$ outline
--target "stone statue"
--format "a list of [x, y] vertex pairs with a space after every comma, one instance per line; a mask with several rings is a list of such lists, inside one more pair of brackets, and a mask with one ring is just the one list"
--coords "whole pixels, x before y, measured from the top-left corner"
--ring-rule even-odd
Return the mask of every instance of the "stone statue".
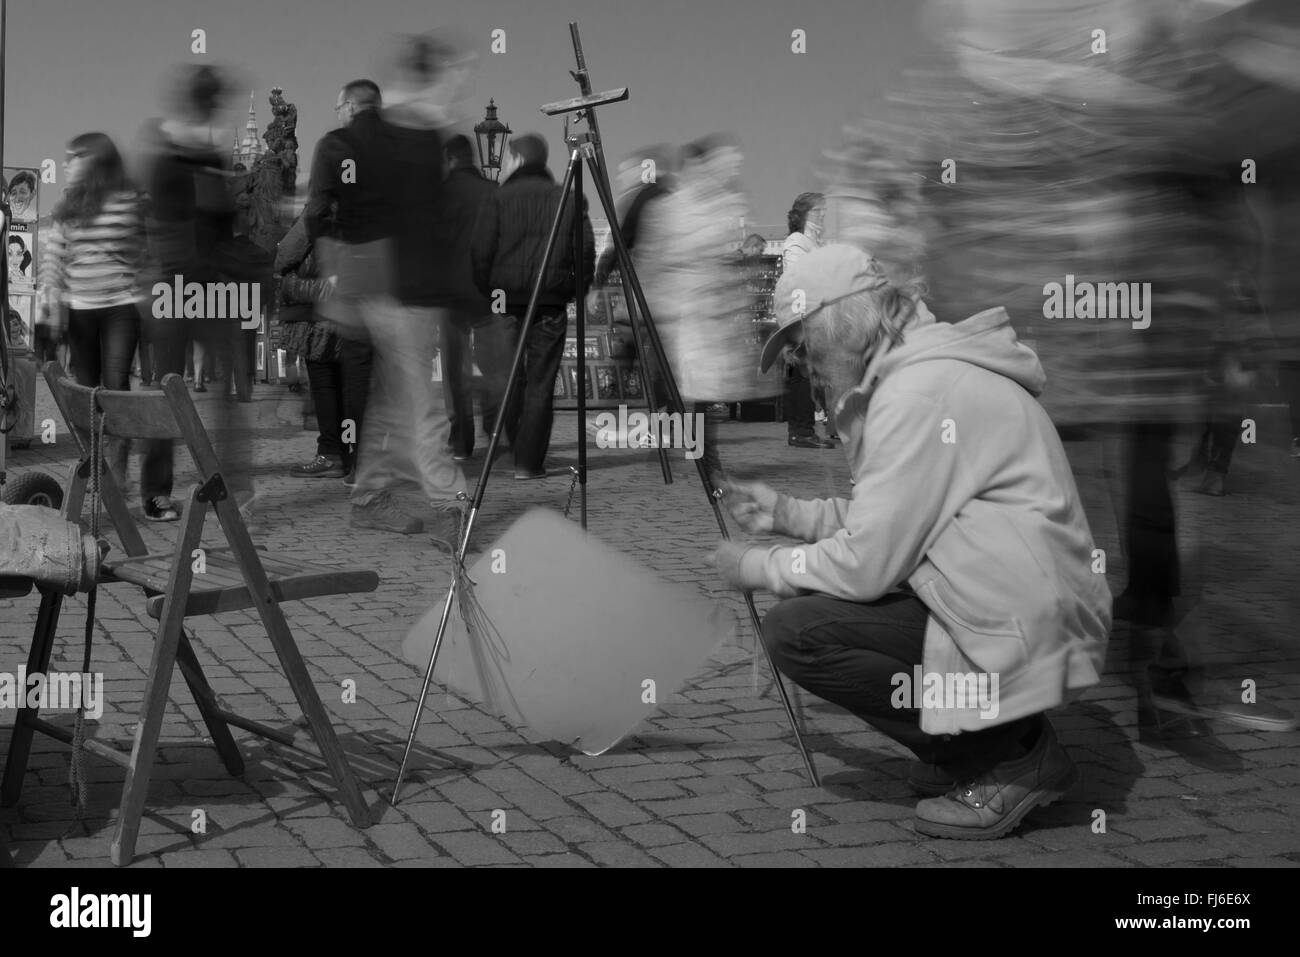
[[250, 239], [258, 246], [273, 254], [279, 241], [289, 229], [291, 222], [284, 208], [284, 200], [293, 196], [298, 164], [296, 131], [297, 107], [285, 101], [281, 87], [272, 88], [269, 99], [273, 117], [263, 137], [268, 151], [254, 162], [252, 169], [235, 178], [234, 185], [236, 205], [247, 213]]

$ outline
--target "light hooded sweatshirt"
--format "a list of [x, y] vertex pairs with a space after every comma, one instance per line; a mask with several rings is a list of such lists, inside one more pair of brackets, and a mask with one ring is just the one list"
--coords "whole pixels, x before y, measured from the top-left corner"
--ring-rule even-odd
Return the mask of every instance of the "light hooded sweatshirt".
[[859, 387], [845, 394], [836, 407], [836, 419], [855, 481], [851, 499], [801, 500], [780, 496], [775, 516], [776, 530], [810, 544], [747, 550], [741, 564], [747, 580], [764, 579], [770, 591], [785, 598], [809, 591], [858, 602], [870, 602], [906, 586], [929, 608], [922, 666], [925, 677], [980, 674], [997, 675], [997, 715], [980, 706], [955, 707], [953, 699], [922, 707], [921, 730], [934, 735], [977, 730], [1057, 707], [1100, 679], [1110, 625], [1110, 594], [1067, 457], [1053, 424], [1037, 400], [1046, 380], [1035, 352], [1018, 342], [1005, 310], [996, 307], [955, 324], [937, 323], [926, 309], [906, 331], [903, 343], [874, 356]]

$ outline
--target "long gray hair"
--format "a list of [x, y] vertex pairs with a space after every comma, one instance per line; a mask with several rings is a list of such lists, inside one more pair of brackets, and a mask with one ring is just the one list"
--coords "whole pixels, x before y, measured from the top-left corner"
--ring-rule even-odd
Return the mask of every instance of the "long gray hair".
[[860, 378], [864, 374], [872, 356], [883, 342], [888, 340], [892, 347], [903, 343], [905, 330], [916, 320], [924, 286], [920, 281], [892, 281], [877, 261], [873, 260], [874, 284], [827, 306], [805, 321], [805, 331], [811, 350], [821, 357], [838, 357], [849, 360], [852, 371]]

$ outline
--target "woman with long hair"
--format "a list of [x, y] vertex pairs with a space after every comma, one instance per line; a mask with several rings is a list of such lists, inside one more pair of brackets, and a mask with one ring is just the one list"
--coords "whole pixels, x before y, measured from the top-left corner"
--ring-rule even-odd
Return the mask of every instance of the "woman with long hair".
[[[78, 384], [128, 391], [132, 359], [140, 337], [140, 275], [146, 255], [145, 198], [127, 179], [120, 153], [109, 136], [95, 131], [75, 137], [68, 146], [64, 172], [66, 190], [52, 213], [52, 225], [40, 264], [44, 319], [68, 335], [71, 372]], [[126, 446], [116, 442], [108, 451], [110, 465], [119, 483], [125, 482]], [[176, 519], [170, 501], [144, 504], [146, 517]]]

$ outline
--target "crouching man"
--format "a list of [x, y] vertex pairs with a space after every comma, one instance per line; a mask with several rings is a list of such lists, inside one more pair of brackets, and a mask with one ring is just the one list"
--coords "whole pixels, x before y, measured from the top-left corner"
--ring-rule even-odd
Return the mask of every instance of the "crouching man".
[[945, 838], [986, 839], [1007, 835], [1033, 808], [1061, 798], [1078, 774], [1044, 714], [1099, 681], [1110, 624], [1110, 594], [1103, 574], [1095, 573], [1092, 537], [1063, 446], [1037, 398], [1045, 377], [1035, 353], [1018, 342], [1004, 309], [991, 309], [954, 324], [937, 322], [914, 290], [890, 284], [879, 264], [854, 247], [832, 244], [808, 255], [781, 278], [775, 296], [781, 326], [763, 348], [764, 369], [789, 344], [806, 353], [815, 386], [825, 387], [850, 461], [854, 485], [851, 499], [791, 499], [760, 483], [726, 482], [723, 501], [746, 532], [788, 535], [807, 545], [764, 548], [721, 543], [712, 556], [719, 573], [737, 587], [768, 590], [784, 599], [766, 615], [762, 635], [780, 671], [812, 694], [841, 705], [919, 757], [908, 778], [922, 799], [915, 810], [918, 832]]

